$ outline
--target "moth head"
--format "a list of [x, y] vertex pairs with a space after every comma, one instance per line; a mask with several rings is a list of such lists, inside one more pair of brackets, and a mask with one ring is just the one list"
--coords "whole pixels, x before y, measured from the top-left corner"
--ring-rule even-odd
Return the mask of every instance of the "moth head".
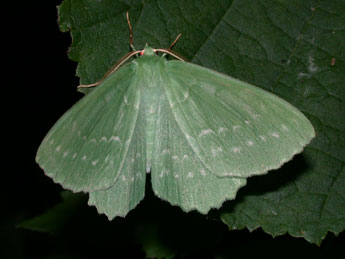
[[143, 55], [150, 56], [154, 55], [155, 53], [154, 49], [150, 47], [146, 44], [145, 48], [140, 52], [140, 55], [143, 56]]

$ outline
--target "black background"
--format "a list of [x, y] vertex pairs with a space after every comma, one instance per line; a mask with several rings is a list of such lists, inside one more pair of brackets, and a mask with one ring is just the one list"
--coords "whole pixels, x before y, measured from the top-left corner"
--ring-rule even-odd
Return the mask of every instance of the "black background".
[[[145, 254], [142, 246], [157, 234], [159, 241], [177, 253], [179, 258], [213, 258], [220, 256], [219, 258], [276, 258], [340, 258], [344, 253], [344, 244], [340, 241], [344, 234], [337, 237], [329, 233], [320, 248], [302, 239], [294, 238], [288, 235], [273, 238], [259, 229], [251, 233], [247, 230], [237, 231], [228, 231], [225, 225], [214, 217], [212, 211], [207, 218], [195, 212], [187, 214], [153, 196], [149, 183], [144, 201], [124, 219], [120, 218], [110, 222], [103, 216], [98, 215], [95, 208], [86, 206], [86, 201], [56, 235], [22, 229], [15, 227], [22, 221], [41, 214], [61, 201], [60, 194], [62, 188], [47, 177], [34, 161], [36, 151], [43, 137], [63, 113], [77, 101], [82, 95], [75, 90], [80, 81], [75, 76], [76, 63], [68, 59], [67, 51], [71, 41], [69, 33], [60, 33], [57, 22], [57, 6], [61, 2], [48, 0], [34, 5], [21, 6], [20, 19], [22, 23], [9, 31], [6, 40], [9, 47], [3, 48], [3, 55], [9, 54], [8, 66], [5, 73], [6, 82], [3, 93], [4, 117], [9, 120], [8, 127], [2, 127], [6, 131], [3, 142], [9, 144], [3, 154], [2, 185], [2, 201], [0, 245], [0, 258], [144, 258]], [[11, 94], [4, 94], [9, 89]]]

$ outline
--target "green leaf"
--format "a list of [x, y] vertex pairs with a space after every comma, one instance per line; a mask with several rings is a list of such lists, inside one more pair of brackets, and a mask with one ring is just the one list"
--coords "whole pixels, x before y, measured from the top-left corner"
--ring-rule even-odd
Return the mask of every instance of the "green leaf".
[[146, 222], [146, 224], [141, 225], [140, 229], [138, 231], [137, 237], [142, 246], [142, 247], [146, 254], [146, 258], [158, 258], [156, 259], [163, 258], [168, 259], [173, 258], [177, 255], [176, 254], [172, 249], [168, 247], [163, 243], [162, 242], [159, 231], [159, 227], [156, 222], [154, 223], [150, 222]]
[[17, 225], [17, 227], [30, 230], [55, 234], [63, 230], [73, 217], [86, 202], [86, 196], [83, 194], [75, 194], [69, 191], [61, 191], [62, 202], [58, 204], [51, 208], [41, 215], [35, 217], [24, 221]]
[[178, 33], [184, 34], [174, 49], [193, 62], [224, 73], [268, 90], [281, 97], [300, 109], [312, 121], [317, 136], [302, 154], [281, 169], [268, 175], [249, 179], [249, 183], [239, 194], [236, 201], [228, 203], [223, 209], [221, 218], [232, 229], [246, 227], [251, 230], [259, 227], [274, 236], [288, 233], [294, 236], [300, 236], [313, 243], [319, 244], [329, 231], [337, 234], [345, 229], [345, 166], [345, 91], [344, 85], [345, 65], [345, 32], [345, 4], [342, 0], [328, 1], [197, 1], [118, 1], [65, 1], [59, 7], [60, 28], [65, 31], [70, 30], [73, 40], [69, 55], [71, 59], [78, 62], [77, 74], [83, 84], [96, 82], [120, 58], [129, 51], [127, 23], [125, 21], [125, 11], [129, 11], [134, 31], [134, 44], [137, 49], [143, 48], [146, 42], [153, 47], [168, 47]]

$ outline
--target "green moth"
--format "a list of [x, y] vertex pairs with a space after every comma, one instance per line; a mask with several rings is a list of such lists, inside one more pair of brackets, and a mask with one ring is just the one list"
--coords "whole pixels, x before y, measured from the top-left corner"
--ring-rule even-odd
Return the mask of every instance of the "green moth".
[[[212, 208], [219, 208], [225, 200], [234, 199], [239, 188], [246, 184], [246, 179], [251, 176], [265, 174], [269, 171], [280, 167], [303, 149], [315, 135], [313, 127], [306, 117], [294, 107], [280, 98], [257, 87], [212, 70], [184, 61], [170, 49], [156, 49], [146, 46], [143, 50], [130, 52], [109, 72], [101, 82], [89, 86], [99, 85], [85, 96], [61, 117], [43, 140], [37, 152], [36, 161], [49, 177], [67, 189], [77, 192], [89, 192], [89, 204], [97, 207], [98, 212], [106, 214], [110, 220], [117, 216], [124, 216], [144, 198], [146, 173], [151, 173], [152, 187], [155, 194], [162, 199], [179, 206], [185, 211], [196, 210], [205, 214]], [[171, 55], [177, 59], [168, 60], [165, 55]]]

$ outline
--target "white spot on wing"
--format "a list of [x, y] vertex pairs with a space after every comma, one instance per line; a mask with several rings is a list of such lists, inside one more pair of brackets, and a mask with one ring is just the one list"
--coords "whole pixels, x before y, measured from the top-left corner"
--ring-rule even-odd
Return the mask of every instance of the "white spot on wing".
[[127, 96], [124, 96], [124, 103], [127, 104], [128, 102]]
[[281, 125], [283, 130], [286, 131], [288, 131], [289, 130], [287, 126], [283, 124]]
[[239, 147], [235, 147], [232, 149], [234, 153], [239, 153], [240, 152], [240, 148]]
[[217, 149], [213, 148], [211, 150], [213, 158], [214, 157], [216, 156], [218, 152], [222, 152], [223, 151], [222, 147], [219, 146]]
[[153, 106], [152, 104], [149, 108], [149, 111], [147, 111], [151, 114], [155, 113], [155, 111], [153, 107]]
[[193, 138], [189, 135], [187, 134], [185, 135], [188, 140]]
[[187, 177], [188, 178], [193, 178], [193, 172], [188, 172]]
[[184, 102], [187, 98], [188, 100], [189, 94], [189, 92], [187, 91], [185, 92], [184, 92], [183, 96], [184, 94], [184, 100], [183, 100]]
[[222, 127], [221, 126], [218, 130], [218, 133], [221, 133], [226, 131], [227, 130], [229, 129]]
[[116, 142], [120, 142], [121, 141], [119, 137], [117, 136], [112, 136], [109, 140], [109, 142], [113, 141]]
[[280, 162], [280, 164], [283, 164], [288, 161], [286, 159], [282, 159]]
[[172, 157], [173, 160], [177, 160], [178, 158], [179, 157], [175, 155], [173, 156]]
[[82, 158], [82, 160], [84, 160], [85, 162], [86, 158], [86, 156], [85, 154]]
[[262, 141], [266, 142], [266, 137], [261, 135], [262, 136], [259, 136]]
[[232, 127], [234, 131], [235, 131], [241, 127], [239, 125], [235, 125]]
[[107, 142], [107, 139], [104, 135], [100, 140], [100, 141], [104, 141]]
[[183, 158], [183, 160], [189, 158], [189, 156], [188, 155], [184, 155]]
[[206, 171], [203, 169], [201, 169], [200, 172], [201, 175], [204, 176], [206, 175]]
[[98, 163], [99, 159], [92, 161], [92, 165], [94, 166]]
[[169, 173], [169, 171], [165, 170], [163, 170], [160, 175], [161, 179], [164, 175], [168, 175]]
[[203, 85], [203, 84], [200, 86], [204, 88], [212, 94], [215, 94], [216, 90], [215, 88], [208, 84]]
[[276, 138], [279, 138], [280, 137], [278, 133], [277, 132], [273, 132], [275, 133], [272, 133], [272, 136]]
[[250, 123], [250, 121], [246, 120], [245, 121], [245, 122], [248, 126]]
[[199, 137], [201, 137], [215, 132], [211, 129], [205, 129], [204, 131], [203, 129], [199, 135]]
[[247, 142], [248, 147], [249, 146], [253, 146], [254, 144], [254, 142], [250, 140], [248, 141]]

